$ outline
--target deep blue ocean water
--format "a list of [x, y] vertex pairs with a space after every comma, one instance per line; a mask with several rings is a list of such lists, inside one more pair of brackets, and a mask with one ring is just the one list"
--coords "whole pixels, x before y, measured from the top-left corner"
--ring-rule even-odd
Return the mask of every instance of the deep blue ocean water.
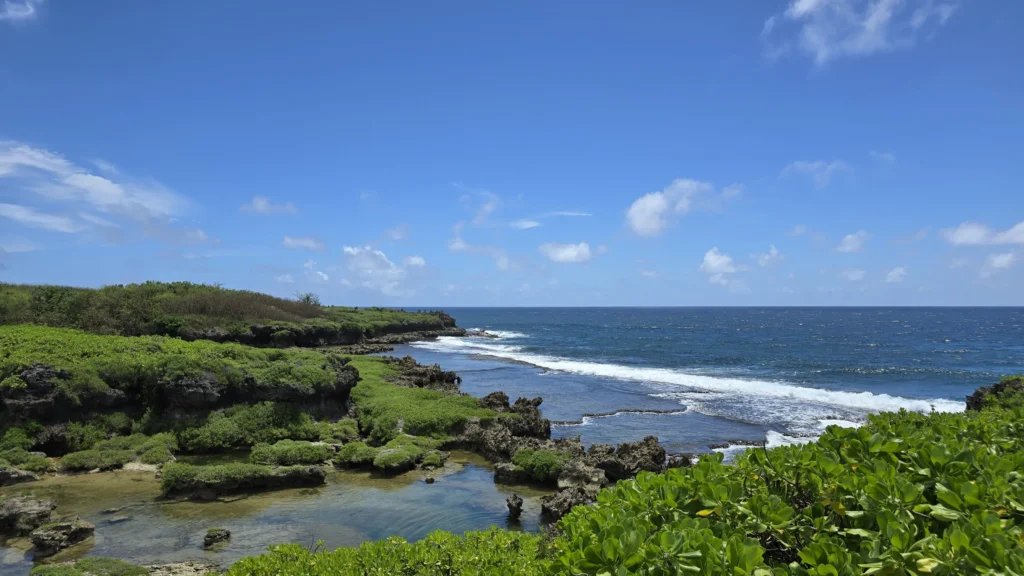
[[555, 427], [556, 436], [581, 436], [585, 442], [619, 442], [656, 434], [671, 452], [703, 452], [718, 444], [765, 440], [774, 445], [818, 436], [827, 424], [858, 424], [870, 413], [888, 410], [963, 411], [965, 396], [979, 386], [996, 382], [1001, 375], [1024, 372], [1024, 308], [449, 308], [461, 327], [487, 329], [501, 338], [446, 338], [399, 347], [393, 354], [414, 356], [422, 363], [438, 363], [463, 375], [463, 390], [477, 396], [502, 389], [512, 396], [542, 396], [544, 416], [563, 423]]

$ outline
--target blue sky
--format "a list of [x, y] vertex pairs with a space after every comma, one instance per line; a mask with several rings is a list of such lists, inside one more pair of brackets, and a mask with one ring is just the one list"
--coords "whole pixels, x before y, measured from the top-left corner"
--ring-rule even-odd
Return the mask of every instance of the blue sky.
[[1024, 129], [1023, 3], [955, 0], [786, 0], [755, 2], [503, 2], [404, 3], [0, 0], [0, 281], [95, 286], [157, 279], [211, 282], [283, 295], [314, 290], [328, 303], [360, 305], [1024, 305], [1024, 151], [1019, 140]]

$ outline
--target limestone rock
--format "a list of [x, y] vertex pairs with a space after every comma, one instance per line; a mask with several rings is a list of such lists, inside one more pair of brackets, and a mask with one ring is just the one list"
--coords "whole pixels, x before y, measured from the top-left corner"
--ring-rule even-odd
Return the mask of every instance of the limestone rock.
[[8, 486], [20, 483], [34, 481], [39, 479], [39, 477], [32, 473], [11, 467], [0, 465], [0, 486]]
[[567, 514], [575, 505], [589, 504], [595, 500], [595, 496], [579, 486], [574, 486], [552, 495], [546, 496], [542, 498], [542, 514], [552, 520], [556, 520]]
[[980, 410], [985, 406], [987, 398], [990, 396], [998, 397], [1024, 391], [1024, 378], [1020, 377], [1014, 378], [1007, 378], [998, 383], [988, 386], [980, 387], [973, 393], [966, 398], [966, 406], [967, 410], [976, 411]]
[[56, 507], [56, 503], [52, 500], [41, 500], [27, 496], [20, 496], [6, 499], [0, 502], [0, 536], [24, 536], [49, 521], [52, 512]]
[[72, 516], [39, 527], [31, 533], [30, 539], [35, 547], [35, 557], [39, 558], [51, 556], [61, 550], [82, 542], [94, 534], [95, 528], [92, 524], [76, 516]]
[[506, 504], [509, 511], [508, 515], [508, 519], [513, 522], [518, 521], [521, 515], [524, 502], [520, 496], [516, 494], [512, 494], [506, 498]]
[[215, 528], [207, 531], [204, 537], [204, 548], [208, 549], [220, 543], [228, 541], [231, 537], [231, 532], [228, 530], [220, 528]]

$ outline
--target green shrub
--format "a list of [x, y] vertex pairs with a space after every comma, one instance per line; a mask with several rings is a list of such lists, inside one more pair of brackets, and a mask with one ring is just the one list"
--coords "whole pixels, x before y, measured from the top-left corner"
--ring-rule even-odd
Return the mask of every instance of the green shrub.
[[525, 471], [533, 481], [550, 484], [556, 483], [564, 466], [570, 459], [569, 455], [561, 452], [545, 450], [534, 450], [524, 449], [516, 452], [512, 461], [517, 467]]
[[[1024, 388], [1020, 388], [1016, 390], [1009, 390], [1001, 394], [991, 394], [986, 397], [985, 402], [986, 406], [992, 408], [1014, 409], [1024, 407]], [[1000, 384], [1007, 385], [1024, 385], [1024, 375], [1015, 375], [1002, 378]]]
[[422, 464], [423, 468], [437, 468], [443, 466], [447, 458], [447, 454], [437, 450], [432, 450], [423, 457]]
[[343, 446], [338, 452], [334, 460], [335, 464], [341, 467], [359, 467], [371, 465], [376, 457], [379, 449], [368, 446], [362, 442], [353, 442]]
[[227, 572], [227, 576], [325, 576], [366, 574], [385, 575], [463, 575], [538, 576], [545, 574], [542, 561], [538, 560], [541, 538], [536, 535], [520, 532], [512, 532], [494, 528], [485, 532], [470, 532], [461, 537], [438, 531], [413, 544], [396, 537], [363, 544], [357, 548], [340, 548], [334, 551], [313, 552], [299, 544], [289, 544], [271, 547], [270, 551], [262, 556], [246, 558], [238, 562]]
[[282, 440], [272, 445], [266, 444], [260, 444], [254, 447], [250, 456], [250, 461], [254, 464], [262, 464], [275, 466], [305, 464], [320, 464], [331, 459], [335, 451], [329, 445], [320, 445], [305, 441]]
[[140, 461], [145, 464], [156, 465], [165, 463], [173, 459], [173, 453], [165, 446], [155, 446], [143, 452], [140, 456]]
[[80, 559], [72, 565], [43, 565], [35, 567], [31, 572], [29, 576], [145, 576], [150, 573], [147, 569], [111, 558], [91, 557]]
[[67, 425], [66, 437], [69, 450], [74, 452], [92, 449], [99, 442], [106, 439], [107, 435], [106, 431], [92, 424], [85, 424], [73, 422]]
[[497, 416], [495, 412], [480, 407], [478, 399], [469, 396], [444, 394], [431, 389], [402, 387], [385, 382], [386, 378], [396, 373], [395, 368], [377, 357], [353, 357], [350, 364], [359, 371], [360, 381], [352, 390], [351, 396], [357, 407], [359, 426], [373, 441], [384, 443], [398, 435], [398, 422], [403, 422], [403, 431], [409, 434], [442, 438], [457, 432], [471, 416], [487, 419]]
[[353, 442], [359, 440], [358, 422], [354, 419], [349, 418], [345, 418], [333, 423], [325, 422], [320, 424], [320, 441], [332, 443], [340, 443]]
[[85, 450], [67, 454], [60, 459], [59, 464], [60, 469], [64, 471], [85, 471], [97, 469], [102, 470], [110, 470], [122, 467], [127, 463], [135, 459], [136, 455], [133, 450]]
[[21, 448], [15, 448], [7, 450], [0, 451], [0, 460], [6, 461], [12, 467], [36, 473], [43, 473], [51, 471], [54, 467], [53, 462], [47, 457], [38, 455], [34, 455]]
[[5, 450], [14, 449], [31, 450], [35, 443], [33, 439], [29, 435], [28, 431], [23, 428], [16, 427], [8, 429], [0, 440], [0, 451]]
[[27, 389], [27, 384], [20, 376], [12, 375], [0, 381], [0, 389], [15, 390]]
[[275, 468], [263, 465], [239, 463], [199, 466], [173, 462], [165, 465], [162, 470], [161, 477], [161, 486], [165, 494], [176, 493], [188, 493], [200, 488], [223, 483], [237, 485], [259, 486], [261, 482], [279, 475], [285, 475], [292, 471], [309, 468], [305, 466], [297, 467], [283, 467]]
[[222, 412], [211, 412], [205, 422], [193, 428], [187, 428], [178, 432], [181, 447], [190, 453], [213, 453], [247, 448], [262, 443], [272, 443], [285, 439], [318, 441], [323, 433], [323, 426], [314, 422], [311, 417], [292, 405], [283, 403], [265, 402], [252, 405], [236, 405]]

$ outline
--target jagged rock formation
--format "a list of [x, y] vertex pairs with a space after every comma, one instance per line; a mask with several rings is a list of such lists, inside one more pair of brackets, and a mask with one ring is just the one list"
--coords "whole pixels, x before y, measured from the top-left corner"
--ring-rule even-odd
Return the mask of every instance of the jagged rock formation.
[[220, 543], [228, 541], [231, 537], [231, 532], [228, 530], [220, 528], [215, 528], [207, 531], [204, 537], [204, 548], [208, 549]]
[[429, 366], [419, 365], [410, 355], [402, 358], [386, 357], [384, 361], [398, 368], [398, 373], [388, 379], [389, 383], [412, 388], [425, 388], [439, 391], [448, 394], [460, 394], [461, 379], [455, 371], [443, 371], [440, 366], [436, 364]]
[[9, 498], [0, 502], [0, 536], [22, 536], [27, 535], [40, 526], [48, 522], [57, 503], [52, 500], [41, 500], [27, 496]]
[[516, 494], [512, 494], [506, 498], [506, 504], [509, 511], [508, 516], [508, 520], [512, 522], [517, 522], [521, 515], [524, 502], [522, 498]]
[[41, 526], [31, 533], [30, 538], [35, 548], [35, 557], [39, 558], [51, 556], [64, 549], [84, 541], [94, 534], [95, 528], [92, 524], [76, 516], [72, 516]]
[[966, 397], [966, 406], [967, 410], [977, 411], [982, 409], [986, 404], [990, 397], [998, 398], [1019, 393], [1024, 395], [1024, 377], [1008, 377], [993, 385], [981, 387], [970, 395]]

